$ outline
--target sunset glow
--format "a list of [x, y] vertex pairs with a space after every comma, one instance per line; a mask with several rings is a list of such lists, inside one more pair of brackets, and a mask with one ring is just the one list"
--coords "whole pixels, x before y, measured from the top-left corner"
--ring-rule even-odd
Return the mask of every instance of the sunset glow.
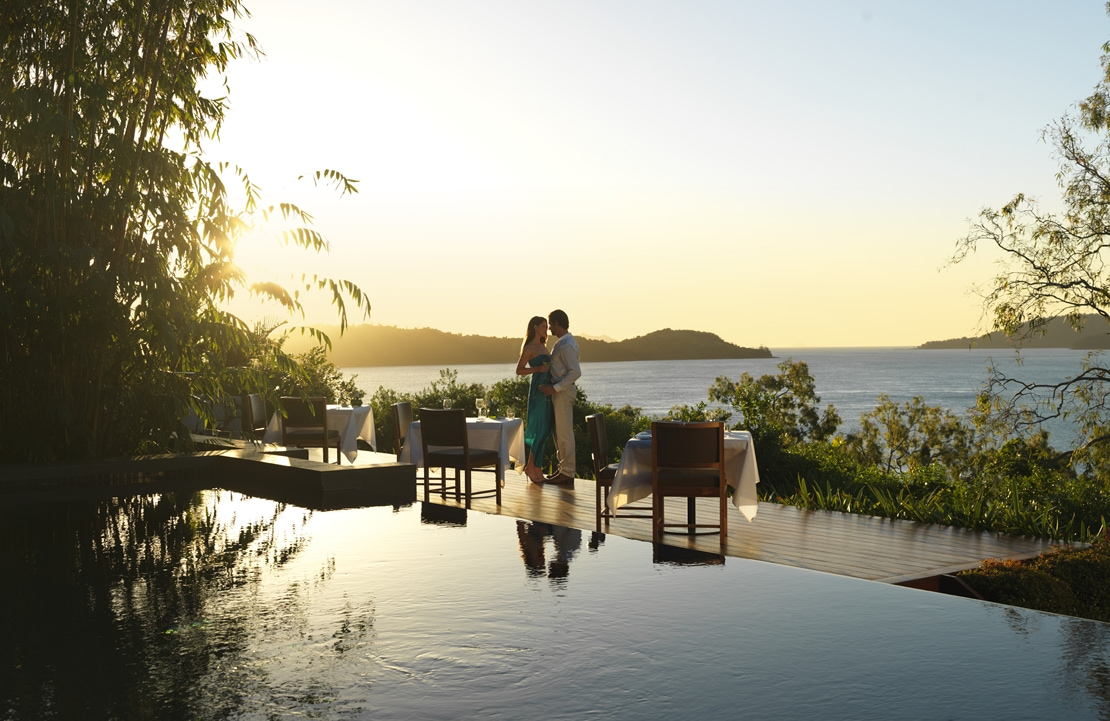
[[[258, 37], [267, 57], [232, 68], [232, 111], [209, 157], [234, 160], [275, 200], [293, 196], [313, 213], [333, 248], [325, 258], [264, 255], [270, 273], [301, 272], [304, 267], [357, 282], [370, 295], [373, 323], [512, 337], [529, 316], [564, 307], [577, 333], [622, 339], [666, 327], [711, 331], [741, 346], [911, 345], [985, 330], [973, 286], [988, 284], [996, 268], [990, 255], [945, 268], [956, 242], [983, 206], [999, 207], [1019, 191], [1055, 202], [1054, 161], [1039, 132], [1092, 89], [1109, 24], [1101, 3], [819, 2], [565, 2], [555, 3], [319, 0], [309, 15], [295, 2], [267, 0], [242, 27]], [[360, 194], [342, 199], [293, 184], [296, 176], [332, 167], [359, 181]], [[335, 322], [327, 297], [307, 305], [310, 322]], [[243, 317], [272, 312], [236, 303]]]

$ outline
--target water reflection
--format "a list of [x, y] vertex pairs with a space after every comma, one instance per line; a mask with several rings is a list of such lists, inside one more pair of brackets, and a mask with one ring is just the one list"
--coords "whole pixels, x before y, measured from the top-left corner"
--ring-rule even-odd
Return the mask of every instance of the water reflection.
[[693, 565], [697, 566], [724, 565], [725, 561], [725, 555], [718, 553], [712, 553], [693, 549], [676, 547], [658, 543], [653, 543], [653, 563], [668, 565]]
[[227, 608], [226, 597], [255, 587], [263, 570], [283, 567], [301, 551], [307, 539], [300, 530], [312, 513], [268, 502], [221, 507], [219, 491], [0, 508], [0, 574], [6, 588], [0, 596], [0, 615], [7, 626], [0, 639], [0, 706], [8, 718], [221, 718], [240, 713], [247, 689], [263, 680], [265, 673], [248, 673], [244, 655], [252, 617], [249, 606]]
[[[529, 576], [534, 578], [546, 576], [554, 582], [568, 578], [571, 561], [580, 549], [582, 541], [582, 530], [534, 521], [517, 521], [517, 533], [522, 559]], [[550, 536], [554, 553], [551, 559], [547, 560], [545, 551], [546, 541]]]
[[467, 520], [467, 509], [425, 502], [421, 504], [421, 515], [420, 520], [422, 524], [453, 526], [466, 526]]
[[[61, 718], [99, 719], [438, 718], [512, 719], [540, 708], [546, 721], [674, 716], [704, 719], [761, 718], [837, 721], [871, 718], [913, 721], [943, 698], [946, 719], [1109, 719], [1110, 626], [734, 558], [727, 563], [672, 548], [652, 549], [657, 564], [648, 563], [644, 543], [552, 526], [474, 512], [445, 522], [434, 510], [371, 508], [316, 513], [221, 491], [0, 510], [0, 608], [6, 628], [0, 636], [0, 719]], [[563, 592], [573, 565], [575, 592]], [[688, 567], [696, 559], [713, 568]]]
[[[1062, 683], [1073, 688], [1076, 695], [1090, 698], [1098, 708], [1100, 719], [1110, 719], [1110, 624], [1089, 622], [1070, 624], [1062, 628], [1061, 663], [1063, 672]], [[1018, 635], [1032, 637], [1041, 630], [1043, 618], [1018, 608], [998, 605], [995, 610], [1005, 618], [1007, 624]]]

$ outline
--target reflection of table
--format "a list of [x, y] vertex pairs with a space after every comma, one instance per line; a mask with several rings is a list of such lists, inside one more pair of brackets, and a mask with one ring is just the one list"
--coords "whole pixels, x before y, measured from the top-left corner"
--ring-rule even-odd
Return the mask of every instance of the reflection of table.
[[[759, 478], [755, 451], [750, 431], [725, 431], [725, 480], [734, 490], [732, 501], [749, 522], [755, 517], [758, 504], [756, 490]], [[608, 507], [613, 510], [647, 497], [652, 494], [652, 448], [650, 434], [642, 434], [629, 440], [625, 448], [607, 499]]]
[[[357, 456], [357, 439], [362, 438], [376, 451], [376, 437], [373, 414], [371, 406], [345, 407], [329, 405], [326, 410], [327, 424], [328, 428], [338, 430], [341, 435], [340, 450], [352, 464]], [[267, 443], [281, 443], [281, 413], [274, 413], [267, 427], [262, 440]]]
[[[522, 419], [489, 419], [481, 421], [475, 418], [467, 418], [467, 434], [471, 449], [498, 450], [503, 475], [511, 461], [523, 462], [525, 452]], [[422, 438], [419, 421], [415, 421], [410, 424], [406, 440], [398, 461], [415, 464], [420, 467], [423, 462]]]

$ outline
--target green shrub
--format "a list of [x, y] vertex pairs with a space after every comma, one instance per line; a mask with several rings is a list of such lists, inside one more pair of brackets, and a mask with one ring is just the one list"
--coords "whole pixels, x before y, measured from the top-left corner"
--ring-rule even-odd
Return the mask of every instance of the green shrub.
[[1075, 615], [1075, 600], [1073, 592], [1066, 582], [1044, 571], [1010, 562], [988, 561], [977, 571], [960, 573], [960, 578], [973, 588], [986, 600], [1031, 609], [1068, 615]]
[[987, 600], [1010, 605], [1110, 622], [1110, 537], [1103, 535], [1086, 548], [1064, 548], [1044, 553], [1035, 558], [1023, 561], [987, 561], [977, 569], [961, 572], [958, 576]]
[[366, 393], [355, 385], [356, 374], [346, 378], [340, 369], [327, 359], [324, 346], [315, 346], [307, 352], [292, 357], [300, 366], [298, 375], [286, 374], [277, 379], [278, 391], [276, 395], [290, 395], [323, 396], [327, 404], [338, 404], [346, 406], [361, 406]]
[[996, 465], [986, 464], [980, 472], [965, 480], [938, 463], [917, 466], [908, 470], [892, 471], [861, 461], [857, 455], [835, 442], [758, 447], [761, 499], [818, 510], [849, 511], [862, 514], [1047, 538], [1086, 542], [1102, 531], [1105, 517], [1110, 516], [1110, 493], [1097, 479], [1072, 473], [1069, 469], [1036, 463], [1024, 467], [1031, 475], [999, 476]]
[[378, 390], [369, 399], [368, 404], [371, 408], [375, 424], [375, 431], [377, 443], [377, 451], [385, 453], [392, 453], [397, 439], [397, 430], [394, 425], [391, 406], [396, 403], [411, 399], [407, 397], [403, 397], [394, 390], [379, 386]]

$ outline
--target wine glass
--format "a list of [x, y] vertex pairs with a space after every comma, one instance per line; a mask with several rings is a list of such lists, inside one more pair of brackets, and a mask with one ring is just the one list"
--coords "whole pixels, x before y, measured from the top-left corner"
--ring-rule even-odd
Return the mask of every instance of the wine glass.
[[486, 418], [487, 408], [487, 400], [484, 398], [477, 398], [476, 401], [476, 405], [478, 412], [478, 417], [480, 420]]

